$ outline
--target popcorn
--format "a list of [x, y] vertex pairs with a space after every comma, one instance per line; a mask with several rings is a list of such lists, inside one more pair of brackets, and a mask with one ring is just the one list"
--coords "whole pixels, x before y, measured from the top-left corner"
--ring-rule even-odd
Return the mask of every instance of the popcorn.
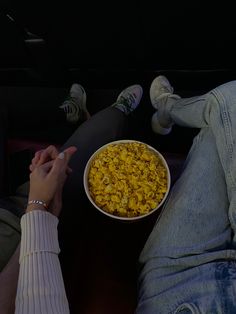
[[96, 204], [105, 211], [114, 215], [125, 217], [135, 217], [146, 214], [157, 207], [164, 197], [168, 188], [168, 182], [167, 171], [160, 157], [145, 144], [137, 142], [129, 142], [127, 143], [116, 143], [108, 145], [104, 150], [97, 154], [91, 164], [88, 176], [89, 191], [91, 196]]

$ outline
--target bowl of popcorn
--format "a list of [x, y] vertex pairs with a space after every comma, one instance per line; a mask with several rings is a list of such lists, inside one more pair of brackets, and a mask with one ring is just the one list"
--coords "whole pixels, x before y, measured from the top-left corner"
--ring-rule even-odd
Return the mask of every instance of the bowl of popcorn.
[[86, 165], [84, 172], [84, 188], [88, 198], [95, 208], [104, 214], [115, 219], [127, 221], [138, 220], [151, 214], [159, 209], [163, 204], [169, 192], [171, 180], [169, 168], [162, 154], [152, 147], [142, 142], [131, 140], [119, 140], [107, 144], [101, 147], [91, 156]]

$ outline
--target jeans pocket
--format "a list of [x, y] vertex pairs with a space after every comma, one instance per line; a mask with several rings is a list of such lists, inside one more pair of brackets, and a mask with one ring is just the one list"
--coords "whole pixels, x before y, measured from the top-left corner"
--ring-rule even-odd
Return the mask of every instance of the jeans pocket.
[[196, 305], [192, 303], [184, 303], [179, 306], [178, 307], [175, 311], [174, 314], [201, 314], [200, 311]]

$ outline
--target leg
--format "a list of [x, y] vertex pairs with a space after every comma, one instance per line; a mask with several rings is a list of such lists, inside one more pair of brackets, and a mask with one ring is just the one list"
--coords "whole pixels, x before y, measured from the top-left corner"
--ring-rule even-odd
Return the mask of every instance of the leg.
[[[67, 196], [70, 197], [74, 197], [76, 208], [78, 205], [82, 208], [82, 204], [80, 196], [83, 195], [82, 187], [83, 169], [87, 160], [93, 152], [95, 150], [102, 145], [117, 138], [121, 137], [124, 131], [126, 123], [126, 119], [127, 110], [132, 111], [138, 105], [142, 95], [142, 88], [131, 88], [122, 93], [123, 100], [127, 101], [123, 103], [117, 100], [117, 108], [111, 107], [104, 110], [97, 114], [80, 126], [63, 147], [61, 148], [62, 150], [69, 146], [74, 145], [78, 147], [77, 160], [74, 158], [71, 165], [73, 168], [74, 172], [67, 184], [66, 188]], [[28, 184], [26, 183], [18, 192], [22, 197], [26, 201], [28, 192]], [[74, 219], [75, 213], [73, 213], [73, 219], [70, 211], [69, 216], [70, 226], [65, 230], [67, 233], [70, 229]], [[125, 108], [125, 103], [129, 106], [125, 113], [121, 111]], [[135, 96], [137, 96], [131, 102], [127, 100]], [[75, 228], [75, 235], [79, 238], [77, 230]], [[68, 256], [66, 256], [66, 260], [68, 260]], [[64, 223], [62, 229], [63, 231]]]
[[[219, 157], [224, 172], [227, 188], [227, 192], [230, 204], [228, 214], [231, 225], [234, 235], [236, 230], [236, 210], [235, 212], [236, 196], [235, 192], [236, 186], [236, 154], [235, 150], [236, 128], [236, 80], [220, 86], [214, 90], [208, 95], [198, 98], [191, 99], [183, 102], [180, 100], [176, 102], [176, 106], [173, 106], [170, 114], [172, 119], [177, 123], [181, 125], [197, 127], [210, 127], [213, 133]], [[236, 239], [233, 239], [233, 245], [235, 245]], [[183, 108], [179, 110], [178, 108]]]
[[235, 201], [234, 196], [234, 191], [236, 187], [236, 162], [235, 144], [234, 143], [236, 136], [236, 107], [235, 103], [236, 99], [236, 81], [232, 81], [218, 87], [207, 94], [202, 96], [185, 99], [173, 100], [173, 98], [167, 98], [166, 105], [159, 108], [161, 119], [166, 122], [170, 120], [179, 125], [187, 127], [204, 128], [210, 128], [214, 137], [218, 154], [225, 176], [229, 201], [231, 205], [229, 211], [229, 217], [233, 230], [236, 231], [236, 223], [234, 217], [234, 205]]
[[[61, 148], [61, 151], [70, 146], [75, 146], [79, 149], [74, 155], [70, 162], [70, 166], [73, 170], [73, 172], [68, 179], [65, 185], [64, 190], [65, 208], [72, 205], [69, 203], [78, 202], [78, 199], [84, 199], [83, 182], [83, 171], [87, 161], [93, 152], [101, 146], [107, 143], [107, 142], [115, 140], [121, 137], [124, 133], [126, 126], [126, 117], [121, 111], [115, 108], [109, 107], [99, 112], [83, 123], [79, 127]], [[17, 195], [25, 201], [27, 198], [29, 187], [29, 182], [27, 182], [17, 189]]]
[[81, 125], [62, 147], [61, 151], [70, 146], [76, 146], [78, 150], [72, 159], [70, 165], [73, 170], [72, 174], [69, 178], [66, 184], [65, 188], [71, 196], [76, 195], [78, 198], [78, 192], [83, 190], [83, 171], [87, 161], [94, 151], [103, 145], [111, 141], [121, 138], [125, 129], [126, 122], [126, 118], [124, 114], [119, 110], [115, 108], [110, 107], [101, 111], [93, 116], [87, 121]]
[[78, 147], [78, 152], [73, 157], [70, 164], [73, 170], [73, 172], [66, 184], [65, 189], [66, 195], [72, 197], [76, 195], [76, 199], [78, 199], [78, 193], [84, 194], [83, 187], [83, 173], [86, 163], [93, 152], [103, 145], [111, 141], [121, 138], [124, 134], [126, 127], [127, 117], [138, 105], [142, 96], [142, 88], [138, 85], [133, 85], [122, 91], [113, 105], [101, 111], [93, 116], [79, 127], [75, 133], [68, 140], [63, 146], [62, 150], [72, 145]]
[[[196, 313], [197, 309], [204, 312], [221, 313], [226, 303], [230, 311], [226, 313], [235, 313], [236, 305], [232, 298], [236, 289], [234, 281], [236, 272], [235, 265], [230, 262], [221, 263], [218, 261], [235, 260], [236, 254], [233, 249], [232, 234], [234, 227], [233, 210], [234, 198], [231, 172], [235, 170], [232, 160], [233, 149], [234, 127], [236, 123], [235, 112], [235, 81], [219, 87], [205, 96], [188, 99], [181, 99], [170, 103], [165, 113], [165, 121], [171, 118], [173, 122], [186, 126], [202, 128], [189, 154], [183, 174], [174, 186], [169, 198], [140, 256], [140, 261], [144, 265], [140, 277], [140, 284], [139, 305], [136, 313], [151, 313], [158, 309], [162, 313], [173, 313], [181, 303], [190, 303], [182, 308], [188, 313]], [[204, 299], [204, 295], [209, 297]]]
[[[118, 251], [116, 244], [111, 246], [107, 235], [111, 233], [109, 229], [110, 223], [103, 216], [98, 214], [96, 210], [92, 210], [83, 189], [83, 172], [87, 161], [93, 152], [101, 146], [109, 142], [120, 138], [124, 136], [126, 129], [127, 120], [126, 113], [114, 107], [110, 107], [101, 111], [82, 124], [67, 142], [63, 145], [62, 150], [69, 146], [74, 145], [79, 149], [71, 161], [70, 165], [73, 171], [66, 184], [64, 192], [64, 198], [62, 215], [59, 226], [60, 245], [62, 249], [62, 253], [60, 258], [70, 301], [72, 308], [75, 307], [75, 312], [83, 312], [84, 307], [88, 309], [88, 300], [92, 300], [92, 306], [96, 303], [96, 309], [101, 312], [111, 308], [112, 312], [112, 303], [107, 303], [107, 296], [111, 296], [111, 300], [118, 296], [117, 303], [117, 312], [122, 312], [124, 304], [122, 295], [128, 292], [120, 291], [121, 288], [115, 284], [111, 290], [107, 282], [115, 282], [121, 266], [117, 267], [116, 263], [111, 263], [113, 256], [113, 246]], [[99, 287], [101, 294], [96, 292], [96, 287]], [[80, 291], [79, 295], [73, 291]], [[98, 303], [95, 302], [99, 299]]]
[[[65, 189], [65, 194], [69, 197], [75, 197], [76, 201], [78, 198], [78, 191], [83, 195], [83, 171], [87, 161], [93, 152], [101, 146], [110, 141], [120, 138], [124, 133], [126, 126], [127, 115], [129, 115], [138, 105], [142, 96], [142, 88], [138, 85], [133, 85], [122, 91], [113, 105], [99, 112], [83, 123], [77, 129], [61, 148], [62, 151], [69, 146], [75, 146], [78, 148], [78, 152], [73, 157], [70, 164], [73, 170], [73, 172], [66, 184]], [[28, 190], [28, 184], [26, 183], [22, 188], [18, 189], [18, 193], [26, 197]], [[74, 96], [70, 98], [74, 98]]]

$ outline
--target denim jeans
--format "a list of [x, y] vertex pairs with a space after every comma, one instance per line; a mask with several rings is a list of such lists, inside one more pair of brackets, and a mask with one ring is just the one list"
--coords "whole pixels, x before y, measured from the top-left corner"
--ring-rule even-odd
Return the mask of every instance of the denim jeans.
[[199, 128], [200, 132], [196, 137], [187, 158], [183, 173], [173, 187], [164, 207], [140, 255], [139, 298], [136, 314], [195, 313], [206, 313], [213, 314], [236, 313], [236, 202], [236, 80], [218, 87], [204, 95], [191, 98], [180, 99], [170, 106], [166, 106], [166, 113], [176, 124], [187, 127]]

